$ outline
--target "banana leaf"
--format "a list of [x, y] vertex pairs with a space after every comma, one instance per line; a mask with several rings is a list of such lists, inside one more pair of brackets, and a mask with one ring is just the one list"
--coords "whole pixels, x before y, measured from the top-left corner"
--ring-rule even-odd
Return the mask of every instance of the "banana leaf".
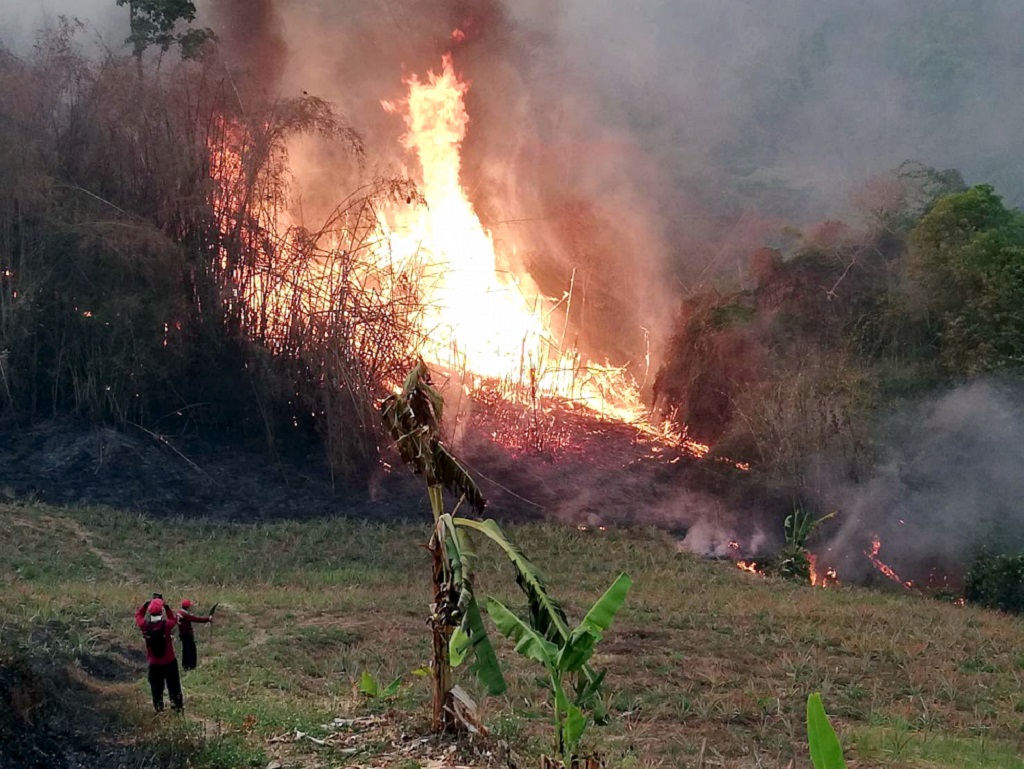
[[499, 695], [505, 693], [507, 686], [495, 650], [486, 631], [479, 605], [475, 599], [471, 601], [466, 613], [464, 621], [467, 632], [474, 656], [474, 662], [470, 667], [490, 695]]
[[490, 694], [499, 695], [505, 692], [507, 687], [495, 650], [488, 634], [474, 593], [473, 570], [476, 557], [471, 541], [465, 533], [456, 527], [451, 516], [445, 513], [439, 520], [439, 528], [443, 531], [446, 559], [459, 592], [456, 609], [461, 623], [450, 639], [449, 653], [452, 666], [457, 667], [471, 651], [475, 660], [470, 668]]
[[457, 526], [471, 529], [481, 533], [501, 548], [506, 554], [515, 568], [518, 584], [526, 595], [531, 618], [531, 626], [549, 640], [561, 645], [569, 636], [569, 629], [565, 611], [549, 594], [542, 574], [508, 538], [493, 519], [479, 521], [460, 517], [453, 520]]
[[[540, 572], [508, 538], [493, 519], [481, 521], [459, 517], [453, 519], [456, 526], [480, 532], [505, 552], [515, 569], [518, 584], [526, 596], [529, 609], [531, 627], [558, 647], [562, 647], [569, 641], [570, 631], [565, 611], [548, 592], [545, 580]], [[601, 723], [607, 721], [607, 711], [600, 697], [600, 686], [605, 674], [596, 672], [588, 666], [584, 666], [581, 671], [583, 680], [575, 683], [575, 700], [577, 705], [588, 709], [592, 712], [596, 722]]]
[[815, 769], [847, 769], [841, 745], [824, 709], [819, 693], [813, 693], [808, 697], [807, 712], [807, 721], [808, 737], [812, 762]]
[[631, 579], [625, 574], [620, 574], [608, 590], [592, 607], [578, 627], [573, 630], [568, 641], [559, 652], [557, 663], [558, 669], [564, 672], [574, 672], [580, 670], [592, 656], [595, 646], [601, 639], [605, 631], [610, 627], [615, 615], [621, 607], [632, 584]]
[[587, 725], [586, 717], [580, 708], [568, 700], [562, 687], [556, 683], [554, 688], [557, 706], [556, 724], [558, 731], [558, 752], [566, 766], [570, 765], [577, 751], [579, 744]]
[[440, 441], [435, 440], [432, 447], [433, 477], [440, 483], [456, 498], [463, 497], [478, 514], [482, 514], [486, 506], [487, 502], [479, 488], [468, 472], [444, 446]]
[[543, 665], [551, 671], [558, 648], [497, 600], [489, 597], [486, 606], [488, 614], [501, 633], [516, 642], [515, 650], [522, 655]]

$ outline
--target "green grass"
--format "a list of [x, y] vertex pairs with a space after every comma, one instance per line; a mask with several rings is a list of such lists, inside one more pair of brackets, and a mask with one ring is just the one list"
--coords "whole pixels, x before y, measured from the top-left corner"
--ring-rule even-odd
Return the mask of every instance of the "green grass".
[[[609, 766], [695, 766], [702, 741], [708, 758], [732, 767], [807, 765], [803, 714], [808, 693], [819, 690], [855, 767], [937, 767], [1024, 768], [1017, 755], [1024, 746], [1023, 623], [1020, 619], [920, 598], [848, 588], [821, 590], [747, 575], [730, 567], [679, 554], [665, 535], [650, 531], [581, 532], [553, 525], [510, 526], [511, 535], [547, 574], [553, 591], [577, 620], [619, 570], [629, 571], [636, 585], [595, 660], [609, 671], [607, 686], [615, 716], [609, 725], [589, 732], [589, 745], [609, 757]], [[430, 682], [409, 672], [428, 664], [429, 638], [425, 617], [429, 600], [427, 526], [369, 524], [338, 519], [296, 523], [224, 524], [150, 519], [109, 510], [0, 505], [3, 638], [59, 661], [125, 655], [142, 644], [131, 618], [136, 605], [155, 589], [177, 604], [181, 597], [221, 604], [214, 627], [199, 627], [201, 667], [185, 677], [188, 726], [149, 718], [143, 663], [133, 658], [126, 679], [96, 684], [106, 697], [121, 704], [126, 733], [152, 731], [167, 744], [187, 741], [193, 765], [212, 767], [262, 765], [271, 738], [297, 729], [318, 738], [330, 720], [393, 707], [414, 729], [423, 727]], [[548, 748], [548, 704], [535, 669], [521, 662], [501, 640], [495, 640], [509, 671], [510, 692], [484, 704], [494, 736], [507, 740], [524, 757]], [[480, 590], [520, 606], [509, 567], [482, 543]], [[363, 669], [385, 682], [403, 674], [403, 686], [393, 703], [366, 702], [352, 691]], [[355, 759], [308, 743], [292, 747], [338, 766]], [[22, 643], [34, 632], [41, 645]], [[479, 693], [462, 671], [461, 683]], [[379, 748], [368, 744], [361, 757]]]

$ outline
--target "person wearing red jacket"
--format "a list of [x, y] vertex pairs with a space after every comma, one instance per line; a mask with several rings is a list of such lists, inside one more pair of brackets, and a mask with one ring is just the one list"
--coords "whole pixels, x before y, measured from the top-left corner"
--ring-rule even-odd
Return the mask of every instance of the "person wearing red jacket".
[[177, 617], [171, 608], [165, 604], [161, 597], [156, 596], [137, 608], [135, 616], [136, 624], [145, 637], [146, 651], [148, 665], [148, 679], [150, 684], [154, 708], [158, 714], [164, 709], [163, 696], [165, 685], [171, 701], [172, 709], [181, 713], [183, 706], [183, 699], [178, 665], [172, 640], [172, 633], [177, 624]]
[[181, 641], [183, 658], [181, 667], [186, 671], [195, 669], [197, 665], [197, 650], [194, 631], [191, 623], [207, 623], [212, 622], [212, 616], [202, 616], [190, 613], [193, 603], [187, 598], [181, 601], [182, 609], [177, 612], [179, 635]]

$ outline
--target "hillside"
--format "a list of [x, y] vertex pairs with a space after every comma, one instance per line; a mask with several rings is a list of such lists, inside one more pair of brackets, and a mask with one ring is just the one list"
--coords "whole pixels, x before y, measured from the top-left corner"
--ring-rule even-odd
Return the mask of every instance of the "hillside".
[[[106, 509], [61, 509], [32, 504], [0, 505], [0, 617], [0, 765], [7, 766], [374, 766], [436, 766], [448, 748], [426, 738], [428, 682], [410, 673], [428, 663], [429, 635], [424, 619], [430, 584], [425, 528], [333, 519], [245, 524], [146, 518]], [[807, 767], [802, 708], [809, 692], [821, 690], [853, 767], [963, 767], [1013, 769], [1020, 761], [1024, 622], [988, 611], [855, 588], [816, 589], [765, 579], [679, 553], [670, 537], [654, 531], [582, 531], [551, 525], [525, 525], [511, 530], [576, 618], [621, 569], [631, 573], [636, 587], [599, 651], [598, 664], [607, 668], [612, 722], [588, 733], [589, 744], [605, 754], [611, 767], [697, 767], [702, 753], [704, 767]], [[199, 628], [200, 669], [185, 676], [186, 718], [150, 716], [141, 641], [131, 622], [134, 607], [156, 589], [176, 604], [185, 596], [218, 607], [215, 625]], [[458, 766], [533, 766], [548, 744], [547, 705], [536, 675], [499, 642], [499, 656], [510, 665], [508, 695], [487, 701], [483, 713], [491, 736], [458, 745]], [[402, 686], [393, 702], [364, 701], [352, 689], [363, 670], [386, 682], [402, 674]], [[480, 590], [513, 600], [511, 574], [484, 553]]]

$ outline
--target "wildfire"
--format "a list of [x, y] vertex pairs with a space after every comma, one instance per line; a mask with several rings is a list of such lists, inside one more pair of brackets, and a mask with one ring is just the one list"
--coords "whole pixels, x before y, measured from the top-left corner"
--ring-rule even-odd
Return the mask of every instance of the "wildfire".
[[[817, 558], [814, 554], [808, 554], [810, 565], [810, 585], [817, 587], [829, 587], [839, 585], [839, 581], [836, 569], [832, 567], [818, 569]], [[736, 562], [737, 568], [743, 571], [764, 576], [764, 571], [758, 567], [757, 562], [740, 560]], [[734, 541], [729, 543], [730, 548], [736, 550], [740, 546], [733, 547]]]
[[[238, 302], [271, 314], [263, 323], [286, 329], [296, 309], [310, 316], [322, 314], [340, 285], [357, 284], [384, 301], [401, 292], [415, 290], [417, 308], [412, 318], [408, 357], [420, 357], [458, 383], [466, 394], [500, 399], [532, 409], [545, 408], [545, 402], [581, 409], [602, 419], [629, 424], [653, 442], [675, 446], [698, 458], [708, 455], [710, 446], [689, 439], [669, 422], [652, 424], [638, 384], [625, 368], [594, 362], [566, 341], [568, 305], [572, 303], [572, 287], [559, 300], [543, 296], [528, 274], [514, 269], [512, 254], [498, 252], [491, 233], [483, 226], [463, 186], [461, 149], [470, 121], [464, 102], [470, 85], [456, 74], [450, 54], [443, 56], [440, 72], [429, 71], [424, 80], [415, 75], [406, 79], [407, 95], [400, 100], [380, 102], [387, 113], [402, 117], [406, 130], [399, 141], [416, 161], [410, 172], [422, 199], [402, 200], [375, 210], [370, 235], [361, 241], [359, 264], [339, 266], [344, 260], [331, 258], [332, 253], [348, 253], [347, 243], [329, 244], [324, 256], [305, 260], [283, 280], [275, 278], [273, 269], [249, 269]], [[212, 150], [212, 175], [221, 182], [215, 201], [220, 211], [237, 212], [244, 197], [239, 185], [245, 181], [243, 157], [228, 144]], [[252, 219], [260, 229], [278, 236], [263, 257], [272, 264], [276, 253], [297, 247], [299, 227], [284, 226], [285, 212], [260, 210]], [[221, 226], [224, 232], [244, 230], [251, 219], [224, 219]], [[234, 268], [223, 255], [220, 264], [227, 281], [232, 281]], [[372, 356], [374, 340], [353, 345]], [[275, 329], [262, 328], [263, 337], [274, 339]], [[360, 323], [353, 318], [353, 334], [359, 335]], [[464, 35], [456, 29], [452, 39], [459, 41]], [[234, 188], [223, 180], [238, 180]], [[224, 124], [227, 135], [236, 129]]]
[[827, 587], [840, 584], [835, 567], [830, 567], [823, 569], [819, 569], [817, 561], [817, 556], [813, 554], [808, 554], [810, 569], [810, 585], [817, 587]]
[[878, 554], [881, 548], [881, 540], [877, 535], [873, 535], [872, 539], [872, 543], [870, 551], [865, 551], [865, 554], [876, 568], [885, 576], [889, 579], [909, 589], [913, 588], [913, 581], [903, 581], [894, 570], [878, 558]]
[[497, 252], [491, 233], [483, 227], [461, 183], [461, 147], [470, 121], [463, 102], [470, 85], [456, 75], [450, 54], [443, 56], [441, 72], [429, 72], [424, 81], [414, 75], [405, 81], [409, 92], [404, 100], [381, 102], [386, 112], [402, 115], [407, 129], [400, 142], [415, 155], [419, 168], [418, 181], [426, 204], [389, 212], [384, 241], [390, 245], [388, 257], [414, 269], [425, 309], [420, 322], [423, 331], [419, 354], [436, 367], [461, 374], [470, 391], [496, 387], [504, 398], [535, 407], [541, 398], [552, 398], [584, 407], [603, 418], [625, 422], [701, 457], [708, 453], [710, 447], [690, 440], [665, 426], [650, 424], [637, 383], [624, 369], [587, 360], [579, 350], [565, 346], [565, 321], [557, 318], [561, 301], [572, 302], [571, 291], [558, 301], [542, 296], [529, 276], [514, 274], [513, 266]]

